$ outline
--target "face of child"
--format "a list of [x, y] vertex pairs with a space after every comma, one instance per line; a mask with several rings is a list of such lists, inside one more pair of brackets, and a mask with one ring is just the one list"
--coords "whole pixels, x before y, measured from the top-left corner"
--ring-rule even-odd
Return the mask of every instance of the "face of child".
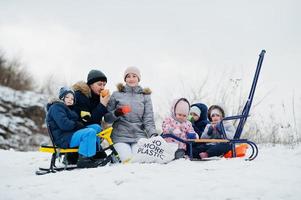
[[98, 81], [90, 85], [90, 87], [93, 93], [99, 95], [101, 91], [105, 89], [106, 83], [107, 82], [102, 81]]
[[131, 73], [127, 74], [127, 75], [125, 79], [126, 84], [131, 87], [134, 87], [138, 85], [139, 80], [137, 75], [132, 73]]
[[65, 96], [64, 101], [64, 103], [68, 106], [72, 106], [74, 103], [74, 98], [73, 94], [69, 93]]
[[178, 121], [181, 122], [185, 122], [187, 119], [187, 115], [183, 114], [176, 113], [176, 116], [175, 116]]
[[190, 113], [190, 114], [192, 117], [194, 121], [198, 121], [200, 117], [196, 114], [193, 112]]
[[216, 123], [222, 120], [222, 117], [218, 114], [212, 114], [211, 117], [213, 123]]

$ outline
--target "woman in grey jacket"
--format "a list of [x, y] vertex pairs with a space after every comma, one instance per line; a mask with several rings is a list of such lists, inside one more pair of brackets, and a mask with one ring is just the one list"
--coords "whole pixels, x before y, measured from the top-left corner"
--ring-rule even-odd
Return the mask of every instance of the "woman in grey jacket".
[[[123, 162], [131, 159], [133, 153], [137, 148], [137, 141], [141, 138], [148, 138], [153, 135], [157, 135], [154, 121], [154, 117], [152, 103], [150, 93], [151, 95], [151, 90], [147, 88], [143, 89], [139, 84], [140, 79], [141, 81], [141, 75], [139, 69], [135, 67], [129, 67], [125, 70], [124, 77], [125, 84], [118, 84], [117, 87], [118, 91], [113, 92], [109, 102], [107, 108], [109, 112], [105, 116], [105, 121], [109, 122], [113, 121], [113, 126], [112, 139], [114, 143], [114, 146], [120, 157]], [[125, 113], [123, 108], [128, 105], [131, 109], [131, 112]]]

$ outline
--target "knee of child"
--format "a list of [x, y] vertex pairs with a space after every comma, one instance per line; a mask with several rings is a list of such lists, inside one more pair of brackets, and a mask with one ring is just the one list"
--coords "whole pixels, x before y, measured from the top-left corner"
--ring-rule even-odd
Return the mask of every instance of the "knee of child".
[[102, 127], [100, 125], [96, 124], [93, 124], [88, 127], [94, 129], [98, 134], [102, 129]]
[[97, 134], [96, 130], [95, 130], [92, 128], [85, 128], [85, 134], [83, 134], [83, 137], [86, 138], [90, 138], [95, 137], [96, 139], [96, 134]]

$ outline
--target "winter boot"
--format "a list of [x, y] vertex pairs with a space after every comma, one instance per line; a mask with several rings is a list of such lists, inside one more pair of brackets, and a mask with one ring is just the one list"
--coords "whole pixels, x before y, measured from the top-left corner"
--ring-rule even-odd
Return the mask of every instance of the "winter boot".
[[175, 159], [177, 159], [184, 158], [185, 154], [185, 150], [183, 149], [178, 149], [177, 151], [176, 149], [175, 155]]
[[97, 153], [96, 151], [96, 155], [92, 157], [95, 159], [103, 159], [107, 157], [107, 156], [106, 152], [102, 151], [98, 151]]
[[63, 164], [72, 165], [76, 165], [78, 160], [79, 155], [76, 151], [76, 153], [68, 153], [64, 156], [66, 156], [66, 160], [62, 161], [65, 163]]
[[77, 163], [77, 167], [80, 168], [95, 168], [99, 166], [104, 166], [111, 161], [111, 157], [109, 156], [103, 159], [95, 159], [91, 157], [87, 157], [80, 155], [79, 154], [79, 158]]

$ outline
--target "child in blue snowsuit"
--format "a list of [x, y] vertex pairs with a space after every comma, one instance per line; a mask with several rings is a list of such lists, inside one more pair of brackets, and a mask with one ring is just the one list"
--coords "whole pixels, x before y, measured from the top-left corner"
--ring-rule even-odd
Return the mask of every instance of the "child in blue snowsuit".
[[208, 116], [207, 118], [208, 113], [208, 109], [206, 105], [202, 103], [199, 103], [191, 105], [190, 114], [191, 120], [190, 120], [196, 133], [200, 136], [199, 137], [200, 139], [204, 130], [208, 123], [209, 125], [210, 123], [208, 120]]
[[96, 153], [97, 146], [99, 146], [100, 140], [96, 134], [100, 132], [102, 128], [97, 124], [89, 125], [85, 127], [79, 120], [80, 120], [79, 116], [72, 110], [75, 100], [75, 96], [74, 91], [66, 87], [61, 87], [59, 94], [59, 100], [55, 100], [47, 104], [47, 111], [46, 121], [51, 131], [54, 138], [55, 145], [61, 148], [78, 147], [79, 158], [77, 164], [78, 168], [85, 168], [96, 167], [100, 165], [103, 165], [106, 160], [101, 159], [97, 160], [92, 158]]

